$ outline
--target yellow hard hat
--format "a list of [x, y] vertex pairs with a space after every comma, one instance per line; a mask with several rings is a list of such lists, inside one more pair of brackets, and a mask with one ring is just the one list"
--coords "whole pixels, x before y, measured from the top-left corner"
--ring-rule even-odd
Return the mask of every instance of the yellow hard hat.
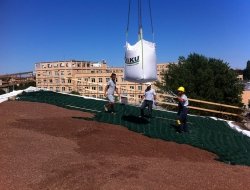
[[181, 87], [178, 88], [178, 91], [183, 92], [185, 92], [185, 88], [181, 86]]

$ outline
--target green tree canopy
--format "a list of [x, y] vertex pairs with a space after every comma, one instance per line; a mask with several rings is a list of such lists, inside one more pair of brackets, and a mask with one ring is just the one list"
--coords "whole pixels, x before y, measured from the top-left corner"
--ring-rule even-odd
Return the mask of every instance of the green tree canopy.
[[245, 70], [244, 68], [243, 76], [244, 80], [250, 80], [250, 60], [246, 62], [248, 63], [247, 64]]
[[187, 59], [183, 56], [179, 58], [178, 64], [170, 64], [168, 70], [163, 75], [163, 83], [158, 83], [157, 85], [162, 91], [166, 92], [176, 90], [180, 86], [185, 87], [187, 95], [192, 98], [204, 100], [230, 104], [239, 105], [241, 104], [241, 97], [243, 89], [243, 84], [241, 84], [237, 78], [237, 74], [231, 69], [227, 63], [225, 63], [221, 60], [210, 58], [205, 57], [205, 56], [194, 53], [188, 56]]

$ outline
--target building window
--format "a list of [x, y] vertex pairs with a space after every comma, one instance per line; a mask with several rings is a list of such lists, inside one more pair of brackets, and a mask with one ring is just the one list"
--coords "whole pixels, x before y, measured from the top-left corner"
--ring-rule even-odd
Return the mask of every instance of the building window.
[[96, 90], [96, 87], [92, 87], [92, 90]]
[[61, 79], [61, 82], [64, 83], [65, 83], [65, 79]]
[[53, 91], [53, 87], [50, 87], [50, 90]]
[[99, 95], [99, 98], [103, 98], [104, 96], [103, 95]]
[[133, 91], [134, 87], [135, 86], [130, 86], [130, 90], [131, 88]]
[[142, 86], [138, 86], [138, 90], [141, 91], [142, 90]]
[[59, 92], [59, 87], [56, 87], [56, 92]]
[[68, 83], [71, 83], [71, 79], [68, 79]]
[[61, 71], [61, 75], [64, 75], [64, 71]]
[[95, 82], [95, 78], [91, 78], [91, 82]]
[[102, 78], [99, 78], [99, 82], [102, 83]]
[[62, 92], [66, 91], [65, 90], [65, 87], [62, 87]]
[[103, 87], [101, 86], [99, 86], [99, 91], [103, 91]]
[[92, 75], [94, 73], [96, 72], [93, 70], [91, 70]]
[[72, 90], [72, 88], [71, 87], [68, 88], [69, 90], [70, 93]]
[[109, 78], [106, 78], [106, 82], [110, 81], [109, 80]]

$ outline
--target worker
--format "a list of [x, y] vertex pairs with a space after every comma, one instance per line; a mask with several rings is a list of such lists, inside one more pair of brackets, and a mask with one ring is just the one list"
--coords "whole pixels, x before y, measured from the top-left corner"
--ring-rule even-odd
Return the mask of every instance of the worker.
[[146, 116], [144, 114], [144, 110], [147, 106], [148, 107], [148, 111], [149, 117], [152, 117], [152, 109], [154, 101], [156, 101], [156, 94], [155, 90], [151, 88], [152, 84], [149, 82], [145, 84], [147, 85], [147, 87], [145, 91], [144, 96], [141, 98], [144, 98], [143, 102], [140, 108], [141, 110], [141, 117], [142, 117]]
[[114, 103], [115, 105], [115, 100], [114, 93], [116, 92], [118, 95], [119, 98], [118, 88], [116, 86], [116, 74], [114, 73], [111, 74], [111, 78], [108, 82], [106, 88], [105, 86], [104, 96], [107, 96], [108, 100], [108, 103], [105, 105], [104, 106], [105, 111], [109, 111], [113, 114], [115, 114]]
[[185, 94], [185, 88], [181, 86], [182, 87], [179, 87], [177, 91], [178, 91], [177, 97], [178, 101], [178, 105], [177, 122], [177, 132], [181, 133], [184, 132], [188, 132], [187, 119], [188, 108], [188, 104], [189, 104], [187, 96]]

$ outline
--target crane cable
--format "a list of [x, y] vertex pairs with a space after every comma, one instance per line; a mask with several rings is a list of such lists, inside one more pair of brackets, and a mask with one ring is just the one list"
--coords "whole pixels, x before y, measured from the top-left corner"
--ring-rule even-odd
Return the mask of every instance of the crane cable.
[[[138, 31], [139, 39], [142, 39], [142, 5], [141, 0], [138, 0]], [[131, 0], [128, 0], [128, 5], [129, 3], [128, 10], [127, 24], [126, 33], [126, 42], [128, 38], [129, 27], [130, 21], [131, 3]], [[154, 43], [154, 33], [153, 22], [152, 15], [151, 0], [148, 0], [149, 9], [150, 17], [151, 29], [153, 40]]]
[[151, 30], [153, 38], [153, 43], [154, 41], [154, 31], [153, 24], [152, 13], [151, 4], [151, 0], [147, 0], [149, 1], [149, 6], [150, 16], [151, 26]]
[[141, 4], [141, 0], [138, 0], [138, 30], [139, 28], [138, 35], [138, 39], [140, 40], [141, 44], [141, 56], [142, 54], [141, 59], [141, 61], [142, 65], [141, 63], [143, 74], [144, 76], [144, 60], [143, 51], [144, 53], [143, 48], [143, 42], [142, 38], [143, 40], [142, 27], [142, 11]]
[[142, 11], [141, 4], [141, 0], [138, 0], [138, 36], [140, 40], [143, 38], [142, 33]]
[[130, 12], [131, 0], [129, 0], [128, 14], [127, 23], [126, 36], [126, 40], [127, 42], [129, 28], [130, 14]]

